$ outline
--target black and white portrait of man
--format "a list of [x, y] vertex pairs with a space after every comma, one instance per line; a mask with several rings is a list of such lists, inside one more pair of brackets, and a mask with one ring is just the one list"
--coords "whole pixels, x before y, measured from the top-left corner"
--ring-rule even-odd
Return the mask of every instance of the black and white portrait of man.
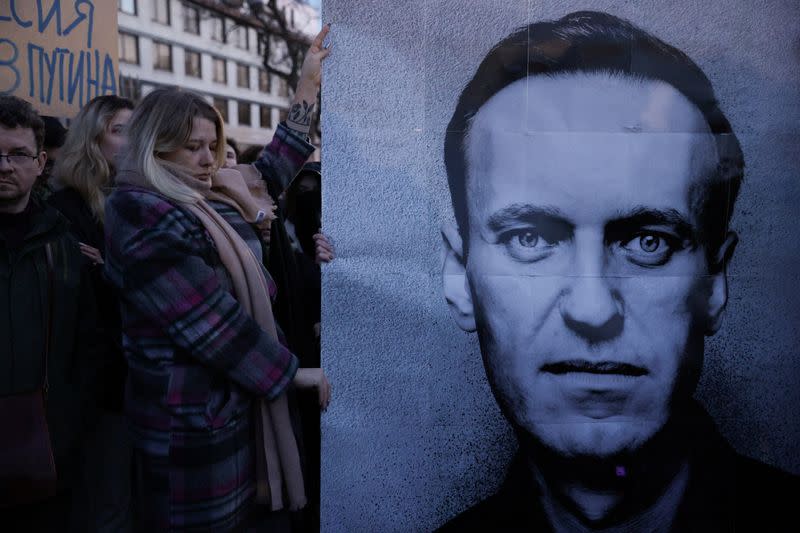
[[744, 160], [739, 142], [701, 69], [684, 53], [621, 19], [604, 13], [583, 10], [554, 21], [532, 23], [509, 36], [492, 49], [462, 93], [448, 129], [444, 155], [458, 228], [446, 231], [445, 293], [460, 328], [477, 332], [486, 371], [494, 396], [519, 437], [520, 454], [501, 491], [448, 524], [451, 531], [504, 529], [582, 531], [614, 527], [621, 531], [770, 530], [794, 514], [790, 504], [799, 496], [797, 479], [738, 455], [724, 442], [706, 413], [691, 399], [703, 365], [704, 337], [714, 335], [721, 325], [728, 298], [727, 267], [738, 241], [728, 224], [743, 176]]
[[336, 55], [326, 66], [323, 88], [323, 227], [337, 242], [337, 260], [323, 268], [323, 364], [339, 392], [322, 419], [322, 531], [741, 532], [795, 531], [794, 507], [800, 499], [800, 240], [796, 237], [800, 210], [800, 25], [800, 4], [783, 0], [636, 0], [491, 0], [410, 0], [406, 2], [325, 0], [323, 18], [334, 23]]

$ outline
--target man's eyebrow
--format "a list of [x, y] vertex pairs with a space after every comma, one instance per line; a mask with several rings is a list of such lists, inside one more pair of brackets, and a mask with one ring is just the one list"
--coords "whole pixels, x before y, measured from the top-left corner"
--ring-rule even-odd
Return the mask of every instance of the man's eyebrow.
[[487, 221], [487, 225], [489, 229], [496, 232], [504, 229], [511, 223], [523, 222], [533, 224], [545, 222], [557, 222], [573, 227], [574, 225], [568, 221], [564, 215], [558, 208], [550, 206], [536, 206], [529, 204], [515, 203], [500, 209], [492, 214]]
[[36, 153], [36, 151], [35, 150], [31, 150], [28, 146], [27, 146], [22, 145], [11, 148], [8, 153], [13, 152], [22, 151], [30, 153]]
[[650, 208], [641, 206], [621, 214], [611, 221], [606, 224], [606, 232], [612, 234], [620, 232], [629, 232], [647, 226], [670, 226], [681, 238], [688, 239], [694, 239], [696, 235], [696, 228], [685, 216], [675, 209], [666, 209]]

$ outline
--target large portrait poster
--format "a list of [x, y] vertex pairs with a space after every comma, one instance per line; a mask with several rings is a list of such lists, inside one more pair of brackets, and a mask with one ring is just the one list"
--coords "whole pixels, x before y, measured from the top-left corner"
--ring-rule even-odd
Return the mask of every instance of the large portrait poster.
[[324, 226], [337, 245], [337, 258], [323, 273], [323, 364], [334, 386], [335, 398], [323, 419], [322, 524], [325, 531], [527, 530], [532, 531], [778, 531], [798, 501], [800, 425], [800, 239], [795, 237], [800, 210], [800, 24], [800, 3], [780, 0], [641, 1], [425, 0], [403, 2], [326, 0], [323, 19], [333, 23], [335, 51], [324, 72]]

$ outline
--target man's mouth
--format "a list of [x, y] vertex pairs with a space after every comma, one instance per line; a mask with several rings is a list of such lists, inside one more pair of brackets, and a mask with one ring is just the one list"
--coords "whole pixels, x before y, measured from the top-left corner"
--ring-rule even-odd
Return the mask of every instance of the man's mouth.
[[546, 364], [542, 366], [541, 371], [557, 375], [561, 375], [573, 373], [584, 373], [602, 375], [618, 375], [636, 377], [642, 376], [648, 374], [648, 369], [627, 363], [607, 361], [568, 360], [555, 363]]

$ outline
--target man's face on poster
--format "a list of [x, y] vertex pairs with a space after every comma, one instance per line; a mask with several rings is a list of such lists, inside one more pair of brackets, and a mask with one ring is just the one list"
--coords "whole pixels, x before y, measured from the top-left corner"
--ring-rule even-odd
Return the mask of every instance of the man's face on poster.
[[[575, 74], [521, 79], [494, 95], [475, 115], [466, 138], [468, 239], [463, 250], [456, 234], [448, 238], [466, 274], [466, 283], [444, 285], [465, 329], [477, 329], [487, 374], [498, 402], [513, 424], [564, 456], [607, 456], [636, 450], [665, 424], [676, 401], [691, 396], [702, 364], [704, 335], [715, 332], [727, 299], [724, 268], [711, 275], [704, 244], [698, 240], [697, 206], [718, 163], [716, 144], [700, 111], [674, 88], [661, 82], [637, 81], [621, 76]], [[732, 249], [736, 236], [730, 236], [722, 247]]]

